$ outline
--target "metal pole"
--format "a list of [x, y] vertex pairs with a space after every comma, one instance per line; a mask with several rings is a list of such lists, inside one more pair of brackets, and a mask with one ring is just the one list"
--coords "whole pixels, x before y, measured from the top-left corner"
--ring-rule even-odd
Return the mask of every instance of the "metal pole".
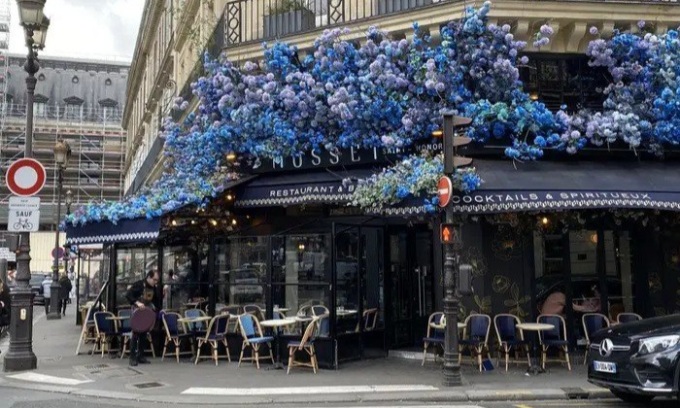
[[50, 311], [46, 318], [49, 320], [54, 320], [61, 319], [59, 272], [59, 251], [60, 247], [59, 240], [60, 236], [59, 223], [61, 216], [61, 209], [63, 177], [63, 167], [59, 164], [57, 164], [58, 168], [57, 205], [57, 216], [55, 222], [55, 240], [53, 270], [53, 274], [52, 283], [50, 287], [51, 296], [50, 301]]
[[80, 284], [82, 268], [81, 265], [81, 257], [80, 250], [79, 247], [77, 253], [78, 259], [76, 277], [76, 301], [75, 305], [76, 313], [76, 325], [81, 325], [83, 324], [81, 315], [80, 310]]
[[[29, 286], [30, 278], [30, 232], [23, 232], [19, 234], [20, 240], [16, 258], [17, 271], [15, 279], [16, 285], [11, 294], [12, 303], [10, 325], [10, 342], [9, 349], [4, 359], [4, 372], [32, 370], [37, 368], [37, 359], [32, 348], [33, 294]], [[32, 46], [29, 42], [29, 52], [24, 68], [28, 75], [26, 79], [27, 91], [27, 119], [24, 157], [28, 158], [32, 157], [33, 119], [34, 92], [37, 81], [35, 75], [39, 69], [37, 58]], [[32, 38], [32, 31], [28, 37]]]
[[[458, 321], [459, 299], [457, 295], [455, 278], [458, 268], [458, 255], [457, 251], [460, 247], [458, 228], [455, 228], [453, 243], [444, 244], [444, 263], [443, 267], [444, 277], [444, 314], [446, 321], [444, 354], [443, 375], [443, 385], [448, 386], [460, 386], [462, 383], [460, 371], [458, 339], [458, 330], [457, 325]], [[444, 115], [444, 140], [448, 141], [453, 139], [451, 132], [454, 132], [453, 115]], [[452, 204], [450, 203], [445, 209], [445, 223], [455, 223]], [[445, 159], [453, 160], [453, 148], [445, 145], [444, 151]]]

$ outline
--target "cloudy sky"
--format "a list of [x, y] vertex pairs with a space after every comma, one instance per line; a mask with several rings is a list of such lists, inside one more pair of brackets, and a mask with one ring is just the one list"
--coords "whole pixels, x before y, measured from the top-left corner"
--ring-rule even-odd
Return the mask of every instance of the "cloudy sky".
[[[138, 30], [145, 0], [47, 0], [44, 13], [51, 19], [43, 55], [79, 58], [102, 59], [131, 60], [134, 50]], [[18, 10], [15, 0], [10, 0], [12, 20], [10, 36], [10, 53], [26, 53], [22, 29], [19, 23]]]

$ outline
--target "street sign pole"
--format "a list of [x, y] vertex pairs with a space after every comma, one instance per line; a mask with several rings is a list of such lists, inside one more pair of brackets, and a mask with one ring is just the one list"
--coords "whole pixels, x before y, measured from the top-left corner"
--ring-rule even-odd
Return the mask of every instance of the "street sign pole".
[[[16, 258], [17, 271], [15, 279], [16, 283], [15, 288], [11, 292], [10, 342], [8, 351], [5, 356], [3, 368], [5, 372], [32, 370], [37, 368], [37, 358], [32, 348], [33, 302], [33, 294], [30, 288], [30, 232], [21, 232]], [[27, 88], [26, 109], [27, 125], [26, 123], [24, 158], [32, 158], [33, 124], [33, 113], [34, 93], [37, 81], [35, 74], [40, 70], [32, 47], [29, 47], [29, 57], [24, 67], [28, 75], [26, 79]]]
[[[458, 386], [462, 385], [459, 360], [458, 317], [460, 298], [456, 285], [456, 276], [458, 272], [460, 250], [462, 246], [460, 230], [460, 222], [455, 217], [452, 203], [448, 202], [445, 207], [441, 238], [443, 247], [444, 257], [443, 271], [444, 275], [444, 315], [446, 319], [443, 373], [443, 385], [448, 386]], [[457, 129], [469, 125], [471, 119], [454, 116], [452, 112], [443, 114], [443, 136], [444, 168], [445, 176], [451, 176], [455, 173], [455, 169], [470, 164], [471, 160], [456, 156], [456, 147], [471, 142], [466, 138], [455, 139]]]

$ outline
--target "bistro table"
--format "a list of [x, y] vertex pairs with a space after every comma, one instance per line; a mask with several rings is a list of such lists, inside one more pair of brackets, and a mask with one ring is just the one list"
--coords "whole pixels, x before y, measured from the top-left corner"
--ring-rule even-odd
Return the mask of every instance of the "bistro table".
[[554, 325], [545, 323], [520, 323], [515, 326], [519, 329], [523, 331], [530, 331], [535, 332], [535, 338], [532, 342], [532, 347], [534, 356], [531, 360], [532, 364], [527, 370], [527, 375], [534, 375], [546, 372], [538, 364], [537, 347], [538, 340], [541, 331], [553, 330], [555, 327]]
[[106, 317], [106, 320], [113, 321], [114, 321], [116, 332], [119, 330], [119, 325], [125, 320], [129, 320], [131, 316], [110, 316]]
[[281, 319], [276, 319], [264, 320], [260, 321], [260, 326], [273, 329], [278, 329], [272, 331], [274, 335], [276, 346], [276, 361], [271, 369], [283, 369], [283, 365], [280, 359], [279, 328], [290, 326], [299, 323], [301, 319], [294, 317], [288, 317]]
[[[213, 318], [209, 316], [199, 316], [197, 317], [184, 317], [177, 319], [177, 321], [184, 324], [190, 329], [189, 331], [193, 333], [197, 332], [198, 323], [208, 322]], [[206, 329], [207, 331], [207, 326]]]

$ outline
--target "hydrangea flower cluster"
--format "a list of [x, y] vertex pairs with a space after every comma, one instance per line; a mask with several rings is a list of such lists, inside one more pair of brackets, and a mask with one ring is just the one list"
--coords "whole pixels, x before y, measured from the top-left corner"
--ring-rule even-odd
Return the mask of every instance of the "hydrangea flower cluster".
[[[149, 188], [119, 202], [92, 203], [75, 211], [67, 220], [73, 224], [104, 220], [158, 216], [188, 204], [201, 205], [220, 192], [225, 182], [239, 178], [239, 167], [225, 157], [234, 154], [255, 167], [263, 159], [298, 156], [315, 149], [405, 147], [427, 138], [440, 127], [442, 110], [451, 110], [474, 119], [467, 134], [480, 144], [493, 140], [507, 145], [506, 156], [518, 160], [540, 159], [546, 147], [575, 153], [588, 144], [600, 145], [622, 140], [634, 149], [662, 150], [662, 146], [680, 141], [677, 79], [680, 59], [677, 30], [660, 37], [649, 34], [616, 33], [611, 40], [595, 39], [587, 48], [593, 64], [608, 67], [614, 80], [601, 113], [583, 111], [571, 116], [563, 110], [551, 112], [540, 102], [532, 101], [522, 89], [518, 67], [528, 60], [518, 54], [527, 44], [514, 39], [509, 26], [488, 24], [489, 1], [478, 9], [468, 8], [463, 19], [451, 22], [441, 29], [441, 45], [431, 44], [429, 36], [415, 23], [413, 41], [394, 40], [374, 26], [367, 30], [367, 41], [361, 46], [343, 39], [345, 29], [328, 29], [315, 41], [314, 52], [300, 61], [296, 48], [280, 43], [265, 47], [263, 64], [247, 62], [241, 68], [225, 60], [204, 59], [205, 75], [191, 85], [199, 106], [180, 123], [166, 120], [164, 126], [166, 168], [161, 178]], [[361, 206], [380, 205], [433, 190], [435, 160], [413, 155], [366, 182], [358, 190], [355, 204]], [[459, 188], [465, 192], [479, 185], [479, 177], [468, 169], [456, 176]], [[544, 24], [536, 37], [536, 47], [546, 45], [554, 29]], [[395, 174], [408, 167], [415, 174], [396, 187]], [[177, 98], [174, 107], [181, 110], [188, 108], [188, 102]]]

